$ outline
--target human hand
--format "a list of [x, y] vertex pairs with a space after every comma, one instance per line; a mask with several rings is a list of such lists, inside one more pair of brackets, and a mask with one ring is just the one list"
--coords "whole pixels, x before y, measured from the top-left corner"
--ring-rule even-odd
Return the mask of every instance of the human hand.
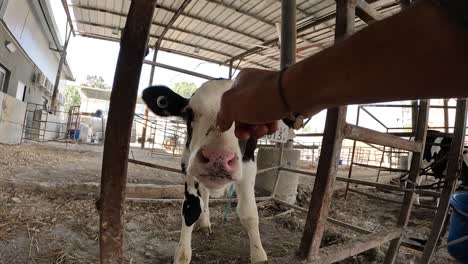
[[235, 135], [240, 139], [248, 139], [249, 137], [260, 138], [267, 134], [274, 133], [278, 128], [278, 121], [287, 115], [287, 110], [279, 95], [278, 84], [278, 72], [255, 69], [245, 69], [240, 72], [235, 81], [232, 88], [224, 93], [221, 100], [220, 110], [217, 117], [217, 124], [221, 132], [228, 130], [235, 121]]

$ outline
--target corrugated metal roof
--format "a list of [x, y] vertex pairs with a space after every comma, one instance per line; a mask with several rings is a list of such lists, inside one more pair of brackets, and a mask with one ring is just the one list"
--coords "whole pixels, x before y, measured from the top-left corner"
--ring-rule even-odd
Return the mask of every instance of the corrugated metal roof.
[[[234, 65], [240, 68], [251, 67], [270, 69], [279, 69], [279, 51], [278, 36], [276, 24], [280, 22], [281, 10], [281, 0], [192, 0], [170, 27], [162, 39], [160, 50], [171, 52], [219, 64], [228, 65], [230, 60], [234, 58]], [[71, 0], [70, 8], [74, 15], [77, 34], [88, 37], [119, 41], [125, 24], [130, 4], [130, 0]], [[334, 38], [334, 24], [335, 0], [297, 0], [297, 24], [298, 30], [297, 47], [298, 51], [297, 60], [301, 60], [333, 44]], [[153, 47], [172, 18], [185, 0], [158, 0], [150, 33], [149, 46]], [[371, 6], [378, 10], [384, 17], [400, 11], [399, 0], [370, 0]], [[357, 17], [356, 24], [358, 29], [365, 27], [365, 23]]]

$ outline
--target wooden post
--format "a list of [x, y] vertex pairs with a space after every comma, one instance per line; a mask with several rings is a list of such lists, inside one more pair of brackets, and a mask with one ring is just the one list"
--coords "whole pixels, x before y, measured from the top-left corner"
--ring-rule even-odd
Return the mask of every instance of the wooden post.
[[467, 99], [459, 99], [457, 103], [456, 118], [454, 128], [454, 135], [449, 153], [446, 177], [446, 183], [442, 191], [440, 199], [439, 206], [432, 224], [432, 227], [429, 239], [424, 249], [420, 264], [430, 263], [437, 246], [438, 241], [443, 230], [450, 204], [450, 198], [456, 186], [457, 181], [461, 171], [460, 160], [462, 155], [465, 138], [466, 123], [467, 115]]
[[[318, 255], [330, 205], [336, 173], [338, 161], [344, 136], [343, 132], [346, 121], [346, 107], [328, 109], [322, 145], [322, 151], [320, 156], [318, 168], [308, 212], [300, 247], [298, 253], [299, 257], [311, 259]], [[336, 18], [335, 39], [339, 39], [354, 32], [356, 0], [336, 0]]]
[[[350, 166], [348, 173], [348, 179], [350, 179], [351, 178], [353, 169], [354, 159], [356, 148], [357, 141], [355, 140], [354, 139], [353, 143]], [[358, 106], [357, 114], [356, 119], [356, 126], [359, 126], [360, 114], [361, 106]], [[346, 202], [347, 198], [347, 194], [349, 189], [349, 181], [346, 185], [346, 187], [344, 195], [344, 199]]]
[[131, 3], [120, 45], [120, 50], [112, 89], [104, 148], [100, 197], [99, 204], [101, 209], [100, 214], [100, 260], [102, 264], [119, 264], [123, 261], [124, 205], [128, 163], [129, 145], [139, 82], [142, 67], [156, 0], [138, 0]]
[[[418, 121], [417, 128], [415, 136], [415, 141], [420, 143], [424, 145], [426, 140], [427, 130], [427, 126], [429, 110], [429, 104], [428, 100], [421, 100], [418, 113]], [[398, 227], [405, 228], [407, 226], [413, 205], [414, 192], [405, 192], [403, 203], [400, 214], [397, 224]], [[418, 152], [414, 152], [412, 157], [411, 166], [408, 178], [407, 187], [408, 189], [414, 188], [413, 182], [416, 182], [416, 180], [419, 175], [420, 169], [420, 165], [422, 161], [424, 151], [424, 147]], [[403, 237], [398, 237], [392, 241], [388, 250], [386, 256], [384, 263], [387, 264], [394, 263], [398, 255], [399, 250]]]
[[400, 237], [404, 231], [400, 228], [393, 228], [393, 229], [382, 231], [361, 236], [346, 242], [333, 245], [324, 248], [318, 256], [306, 263], [309, 264], [317, 264], [334, 263], [356, 255], [367, 250], [377, 247], [390, 240], [396, 237]]

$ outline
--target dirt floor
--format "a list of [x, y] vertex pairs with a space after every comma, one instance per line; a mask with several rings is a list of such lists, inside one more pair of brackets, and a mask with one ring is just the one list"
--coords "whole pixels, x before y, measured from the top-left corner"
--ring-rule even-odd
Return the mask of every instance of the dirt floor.
[[[95, 196], [60, 195], [22, 189], [13, 183], [32, 182], [36, 183], [45, 182], [70, 183], [99, 182], [102, 152], [101, 147], [68, 145], [68, 151], [63, 144], [25, 144], [18, 146], [0, 145], [0, 187], [0, 226], [0, 263], [98, 263], [98, 213], [95, 207]], [[171, 263], [180, 232], [180, 203], [128, 202], [126, 208], [126, 263]], [[224, 203], [216, 203], [211, 208], [213, 231], [210, 235], [196, 231], [193, 238], [193, 263], [249, 263], [249, 251], [247, 234], [242, 228], [233, 208], [228, 223], [223, 220]], [[263, 242], [271, 263], [288, 263], [298, 247], [305, 219], [303, 215], [270, 201], [258, 202], [260, 218], [260, 230]], [[399, 205], [372, 199], [350, 192], [345, 203], [342, 190], [336, 190], [330, 217], [370, 230], [379, 231], [394, 226], [399, 212]], [[129, 182], [173, 185], [182, 183], [180, 175], [129, 164]], [[426, 239], [434, 212], [427, 209], [416, 209], [411, 219], [408, 232], [411, 237]], [[325, 246], [355, 238], [357, 234], [329, 224], [322, 243]], [[339, 263], [382, 263], [386, 245], [369, 251]], [[150, 156], [148, 152], [135, 149], [130, 157], [172, 167], [178, 167], [178, 160], [164, 155]], [[298, 197], [298, 206], [307, 207], [311, 191], [311, 184], [301, 184]], [[419, 255], [415, 250], [402, 249], [397, 263], [414, 263]], [[432, 263], [457, 263], [442, 249]], [[367, 189], [362, 191], [390, 199], [401, 199], [399, 195]], [[309, 182], [306, 177], [301, 182]]]

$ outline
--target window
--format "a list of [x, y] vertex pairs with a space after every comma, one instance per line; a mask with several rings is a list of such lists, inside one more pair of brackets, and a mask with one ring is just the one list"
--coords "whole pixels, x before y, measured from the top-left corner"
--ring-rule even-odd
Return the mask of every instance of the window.
[[0, 91], [7, 92], [7, 87], [6, 83], [7, 77], [7, 70], [0, 66]]
[[47, 110], [48, 108], [48, 99], [47, 99], [44, 97], [42, 97], [43, 101], [43, 110]]
[[16, 98], [19, 100], [23, 101], [25, 100], [25, 96], [27, 88], [27, 86], [26, 86], [20, 81], [18, 81], [18, 85], [16, 93]]

